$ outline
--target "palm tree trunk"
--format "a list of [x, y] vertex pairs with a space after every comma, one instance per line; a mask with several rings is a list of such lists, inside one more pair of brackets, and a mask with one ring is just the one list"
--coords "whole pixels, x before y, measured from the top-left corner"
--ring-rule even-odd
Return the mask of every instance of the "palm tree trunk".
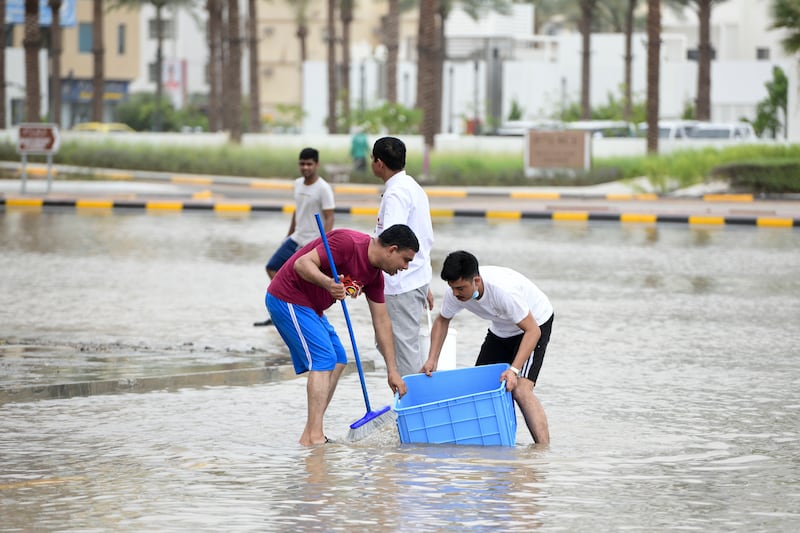
[[582, 118], [588, 121], [591, 117], [591, 103], [590, 99], [591, 75], [591, 28], [594, 8], [596, 0], [581, 0], [580, 4], [581, 16], [579, 24], [580, 30], [582, 37], [582, 59], [581, 82], [581, 100]]
[[400, 0], [389, 0], [388, 5], [388, 12], [385, 19], [384, 36], [384, 43], [387, 49], [386, 74], [387, 101], [392, 104], [397, 103], [397, 77], [399, 45], [400, 5]]
[[[27, 122], [39, 122], [41, 119], [40, 104], [41, 92], [39, 76], [39, 50], [41, 42], [39, 27], [39, 0], [25, 0], [25, 36], [23, 41], [25, 52], [26, 78], [26, 101], [25, 116]], [[2, 104], [5, 105], [5, 99]]]
[[625, 14], [625, 50], [624, 61], [625, 65], [624, 72], [624, 100], [623, 117], [625, 121], [630, 121], [632, 116], [632, 63], [633, 59], [632, 48], [633, 18], [633, 13], [638, 0], [628, 0], [628, 3]]
[[434, 120], [434, 132], [438, 133], [442, 131], [442, 126], [441, 122], [442, 114], [444, 64], [445, 60], [446, 52], [445, 24], [449, 10], [452, 6], [445, 2], [439, 1], [439, 22], [437, 36], [438, 40], [437, 44], [438, 52], [436, 57], [437, 65], [434, 72], [434, 83], [436, 91], [433, 108]]
[[659, 88], [660, 84], [660, 41], [661, 31], [660, 0], [648, 0], [648, 7], [647, 30], [648, 35], [647, 50], [647, 122], [648, 126], [647, 137], [647, 152], [653, 154], [658, 153]]
[[353, 18], [352, 11], [354, 0], [341, 0], [340, 9], [340, 17], [342, 24], [342, 39], [341, 43], [342, 55], [341, 80], [342, 115], [345, 119], [348, 125], [350, 122], [350, 78], [349, 74], [350, 70], [350, 31]]
[[103, 0], [93, 0], [93, 30], [92, 34], [93, 44], [93, 85], [92, 108], [92, 120], [98, 122], [103, 122], [104, 88], [104, 60], [103, 21], [104, 15]]
[[227, 82], [230, 88], [227, 98], [228, 102], [228, 125], [230, 133], [230, 140], [235, 143], [241, 143], [242, 134], [241, 115], [242, 94], [241, 79], [241, 50], [240, 17], [238, 0], [228, 0], [228, 25], [229, 49]]
[[257, 4], [256, 0], [248, 0], [248, 33], [249, 55], [249, 130], [252, 132], [261, 132], [260, 107], [260, 86], [258, 40], [258, 21]]
[[62, 37], [60, 25], [60, 11], [63, 0], [49, 0], [49, 6], [52, 13], [51, 36], [51, 73], [52, 83], [51, 87], [52, 107], [50, 111], [51, 121], [60, 127], [61, 121], [61, 69]]
[[696, 118], [702, 121], [707, 121], [711, 119], [710, 104], [710, 98], [711, 80], [710, 75], [711, 59], [710, 24], [712, 0], [697, 0], [698, 10], [699, 32], [698, 59], [698, 76]]
[[[6, 92], [5, 87], [6, 83], [5, 68], [5, 52], [0, 53], [0, 130], [6, 129]], [[0, 2], [0, 21], [4, 21], [0, 26], [0, 43], [5, 43], [6, 41], [5, 22], [6, 6], [6, 2]]]
[[221, 42], [222, 8], [220, 0], [207, 0], [208, 20], [208, 35], [209, 57], [208, 71], [209, 87], [208, 114], [210, 131], [215, 132], [222, 129], [221, 96], [220, 92], [221, 78], [221, 55], [222, 49]]
[[156, 3], [156, 38], [157, 42], [155, 71], [156, 77], [156, 106], [154, 120], [154, 131], [159, 132], [163, 130], [163, 107], [164, 109], [163, 95], [163, 14], [162, 10], [164, 6], [163, 2]]
[[421, 134], [423, 137], [426, 150], [433, 148], [436, 129], [436, 104], [437, 90], [435, 86], [436, 70], [439, 66], [438, 58], [440, 53], [438, 43], [439, 29], [438, 31], [439, 0], [420, 0], [418, 34], [418, 61], [417, 94], [416, 106], [422, 110]]
[[335, 16], [336, 0], [328, 0], [327, 17], [327, 61], [328, 83], [328, 114], [327, 123], [329, 133], [337, 133], [336, 108], [336, 98], [338, 90], [336, 75], [336, 57], [335, 42], [336, 38], [335, 21]]

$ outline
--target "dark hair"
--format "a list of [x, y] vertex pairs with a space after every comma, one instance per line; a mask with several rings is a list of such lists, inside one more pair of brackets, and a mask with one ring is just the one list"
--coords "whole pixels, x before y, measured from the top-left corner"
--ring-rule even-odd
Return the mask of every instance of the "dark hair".
[[390, 170], [398, 171], [405, 168], [406, 160], [406, 148], [404, 143], [399, 139], [392, 137], [384, 137], [377, 140], [374, 144], [372, 152], [372, 156], [374, 160], [380, 159]]
[[479, 266], [477, 258], [472, 254], [466, 251], [460, 250], [449, 254], [444, 261], [441, 273], [441, 278], [447, 282], [454, 282], [460, 279], [470, 279], [479, 275]]
[[308, 147], [303, 149], [302, 149], [299, 155], [299, 160], [306, 160], [310, 159], [317, 163], [319, 162], [319, 151], [313, 148]]
[[396, 245], [400, 250], [405, 249], [412, 249], [415, 253], [419, 251], [419, 241], [411, 228], [403, 224], [396, 224], [384, 230], [378, 237], [379, 242], [385, 247]]

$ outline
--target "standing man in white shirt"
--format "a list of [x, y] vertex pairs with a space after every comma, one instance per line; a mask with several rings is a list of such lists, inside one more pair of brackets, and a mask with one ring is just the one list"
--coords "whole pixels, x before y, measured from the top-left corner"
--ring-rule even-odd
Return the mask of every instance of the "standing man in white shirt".
[[433, 296], [429, 287], [432, 276], [430, 253], [434, 241], [428, 196], [420, 185], [405, 172], [406, 148], [402, 140], [392, 137], [382, 137], [374, 143], [371, 156], [372, 173], [383, 180], [385, 187], [379, 210], [375, 235], [380, 235], [385, 229], [397, 224], [405, 224], [413, 230], [419, 241], [419, 250], [407, 269], [392, 276], [385, 275], [385, 289], [386, 305], [392, 324], [397, 365], [401, 376], [420, 372], [428, 354], [420, 353], [419, 341], [420, 323], [426, 309], [433, 309]]
[[[333, 189], [325, 180], [318, 175], [319, 163], [319, 151], [313, 148], [304, 148], [299, 155], [298, 164], [301, 176], [294, 180], [294, 190], [295, 210], [292, 217], [287, 236], [265, 266], [266, 272], [270, 279], [274, 277], [280, 267], [299, 249], [319, 236], [319, 232], [314, 215], [320, 212], [326, 233], [333, 229], [335, 203]], [[253, 326], [267, 326], [272, 325], [272, 320], [268, 318], [262, 322], [255, 322]]]

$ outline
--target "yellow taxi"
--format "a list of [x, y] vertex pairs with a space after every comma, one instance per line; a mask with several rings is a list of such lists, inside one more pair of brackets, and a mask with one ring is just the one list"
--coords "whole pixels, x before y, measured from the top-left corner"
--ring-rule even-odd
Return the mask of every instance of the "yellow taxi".
[[127, 133], [134, 132], [136, 131], [126, 124], [113, 122], [109, 123], [95, 122], [85, 122], [77, 124], [71, 128], [71, 131], [96, 132], [103, 133]]

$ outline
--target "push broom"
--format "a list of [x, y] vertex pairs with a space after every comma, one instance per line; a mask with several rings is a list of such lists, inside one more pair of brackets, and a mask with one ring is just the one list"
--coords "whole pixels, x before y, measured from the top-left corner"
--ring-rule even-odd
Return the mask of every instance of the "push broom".
[[[347, 437], [347, 441], [356, 441], [364, 438], [382, 426], [396, 421], [397, 416], [388, 405], [376, 411], [372, 410], [369, 399], [363, 370], [351, 321], [346, 303], [344, 298], [341, 303], [351, 342], [366, 407], [366, 414], [360, 419], [352, 423]], [[334, 281], [340, 282], [320, 215], [318, 212], [315, 216], [324, 247]]]

